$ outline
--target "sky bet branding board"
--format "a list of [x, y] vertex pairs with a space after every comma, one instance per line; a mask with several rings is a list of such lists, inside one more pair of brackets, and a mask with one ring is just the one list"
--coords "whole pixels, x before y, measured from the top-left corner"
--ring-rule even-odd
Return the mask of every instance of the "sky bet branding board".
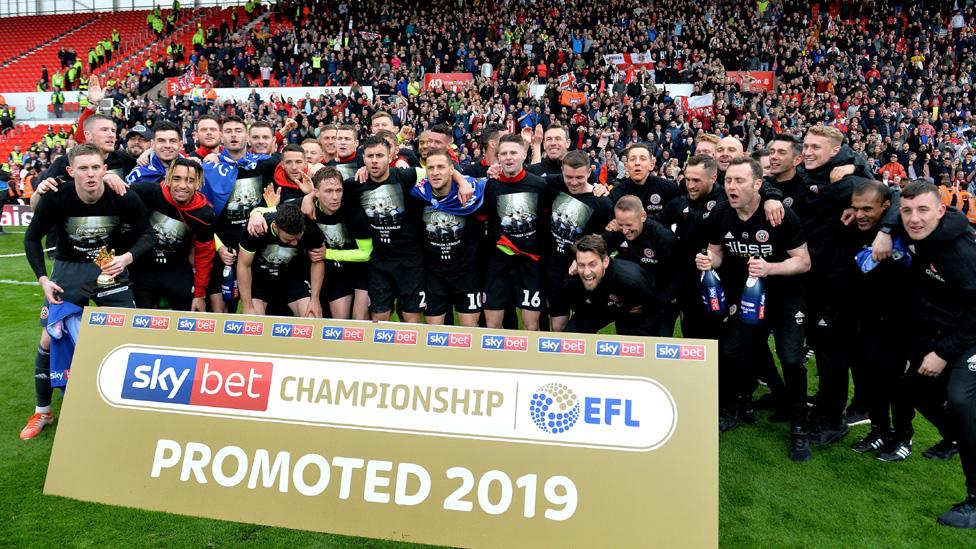
[[482, 330], [411, 325], [86, 308], [70, 382], [59, 422], [44, 492], [79, 499], [197, 516], [362, 536], [468, 547], [717, 547], [718, 540], [717, 350], [714, 342]]

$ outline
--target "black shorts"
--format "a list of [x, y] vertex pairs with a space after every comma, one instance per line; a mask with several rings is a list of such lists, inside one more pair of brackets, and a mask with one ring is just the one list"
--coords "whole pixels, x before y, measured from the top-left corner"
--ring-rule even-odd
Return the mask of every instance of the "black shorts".
[[422, 313], [421, 301], [424, 284], [424, 272], [422, 260], [418, 259], [414, 262], [398, 262], [388, 263], [374, 260], [370, 265], [368, 276], [368, 289], [370, 301], [369, 311], [375, 313], [389, 312], [393, 310], [394, 301], [399, 300], [401, 311], [409, 313]]
[[542, 267], [539, 262], [522, 255], [510, 256], [497, 250], [488, 262], [486, 279], [484, 308], [490, 310], [503, 310], [510, 306], [514, 306], [528, 311], [540, 311], [546, 297], [542, 287]]
[[426, 274], [425, 295], [426, 306], [424, 315], [431, 316], [438, 316], [446, 314], [451, 305], [456, 312], [464, 314], [481, 312], [482, 306], [482, 296], [478, 283], [478, 279], [474, 269], [466, 270], [462, 269], [457, 274], [449, 274], [428, 270]]
[[153, 270], [149, 268], [132, 271], [132, 288], [137, 308], [155, 308], [160, 298], [164, 297], [169, 303], [173, 310], [189, 310], [192, 303], [194, 284], [193, 273], [191, 269], [185, 268]]
[[564, 266], [560, 263], [550, 263], [546, 269], [546, 283], [545, 292], [547, 299], [549, 316], [553, 317], [568, 316], [570, 313], [570, 300], [567, 294], [567, 289], [573, 277], [568, 274], [568, 265]]
[[321, 294], [323, 298], [323, 305], [344, 297], [353, 295], [356, 290], [367, 290], [368, 266], [367, 262], [360, 263], [344, 262], [341, 267], [335, 267], [333, 261], [327, 261], [324, 286]]
[[[222, 289], [223, 271], [226, 266], [220, 258], [219, 254], [215, 254], [214, 261], [211, 271], [210, 277], [206, 292], [209, 295], [222, 294]], [[236, 265], [232, 265], [231, 268], [236, 270]]]
[[282, 307], [301, 299], [310, 297], [310, 283], [294, 273], [282, 273], [281, 276], [272, 277], [260, 272], [256, 269], [252, 269], [252, 278], [251, 289], [252, 299], [257, 299], [266, 303], [270, 306], [275, 305]]
[[[127, 270], [115, 277], [115, 284], [104, 287], [97, 286], [97, 278], [101, 273], [101, 269], [93, 263], [68, 262], [59, 260], [55, 261], [49, 278], [63, 290], [61, 297], [63, 301], [72, 303], [84, 308], [90, 301], [99, 306], [106, 307], [135, 308], [135, 303]], [[44, 328], [47, 324], [49, 303], [45, 299], [40, 312], [39, 325]]]

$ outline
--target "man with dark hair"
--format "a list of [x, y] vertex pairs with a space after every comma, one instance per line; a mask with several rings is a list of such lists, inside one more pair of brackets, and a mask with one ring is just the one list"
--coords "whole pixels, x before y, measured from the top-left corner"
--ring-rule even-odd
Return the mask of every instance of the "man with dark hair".
[[655, 327], [649, 316], [645, 314], [645, 308], [654, 306], [656, 298], [642, 268], [631, 262], [610, 259], [605, 240], [598, 235], [586, 235], [574, 244], [575, 262], [578, 276], [571, 281], [567, 294], [571, 300], [572, 315], [566, 327], [566, 332], [595, 333], [611, 323], [615, 323], [616, 333], [623, 335], [653, 336]]
[[545, 260], [547, 302], [552, 331], [563, 331], [570, 313], [568, 296], [564, 293], [571, 278], [568, 271], [575, 258], [572, 248], [573, 243], [585, 234], [601, 234], [612, 217], [612, 207], [607, 196], [595, 196], [593, 186], [589, 181], [592, 171], [587, 154], [581, 151], [572, 151], [562, 160], [559, 172], [545, 177], [548, 188], [545, 198], [545, 204], [550, 212], [550, 238]]
[[[163, 183], [144, 180], [133, 184], [131, 188], [142, 200], [149, 211], [149, 223], [155, 236], [154, 248], [132, 265], [132, 277], [135, 283], [133, 291], [137, 307], [142, 308], [158, 308], [160, 298], [165, 297], [174, 310], [206, 311], [206, 288], [209, 281], [215, 253], [213, 237], [214, 223], [213, 209], [199, 190], [203, 182], [203, 170], [199, 163], [178, 156], [170, 163]], [[193, 256], [192, 268], [187, 258]]]
[[481, 160], [477, 163], [471, 163], [466, 166], [463, 171], [464, 175], [479, 178], [485, 178], [488, 174], [488, 168], [497, 162], [497, 156], [499, 141], [501, 137], [507, 133], [507, 129], [503, 125], [494, 123], [484, 125], [479, 135], [478, 142], [481, 149]]
[[252, 153], [256, 154], [271, 155], [275, 154], [275, 134], [273, 126], [268, 122], [264, 120], [260, 120], [252, 123], [248, 128], [248, 137], [247, 141], [248, 147]]
[[541, 261], [545, 241], [541, 232], [541, 204], [548, 186], [542, 178], [525, 172], [523, 166], [526, 154], [525, 145], [520, 135], [508, 134], [500, 139], [499, 149], [500, 175], [488, 179], [485, 192], [484, 213], [488, 218], [488, 239], [497, 246], [491, 250], [487, 267], [485, 287], [485, 318], [489, 328], [502, 328], [506, 309], [513, 304], [521, 309], [524, 328], [528, 330], [539, 330], [542, 307], [545, 299]]
[[617, 260], [626, 260], [634, 263], [643, 269], [655, 294], [656, 300], [653, 307], [649, 304], [645, 313], [655, 327], [651, 335], [663, 337], [673, 337], [676, 314], [674, 304], [678, 289], [677, 236], [660, 223], [648, 218], [641, 202], [636, 196], [626, 195], [619, 199], [613, 210], [616, 229], [603, 234], [611, 253], [617, 251]]
[[917, 302], [908, 310], [912, 312], [913, 337], [910, 344], [908, 372], [916, 389], [917, 409], [943, 433], [950, 424], [956, 428], [955, 438], [942, 441], [941, 453], [951, 457], [955, 439], [966, 479], [967, 498], [937, 519], [940, 524], [962, 528], [976, 528], [976, 238], [963, 213], [942, 206], [937, 188], [929, 183], [914, 182], [902, 191], [900, 213], [904, 228], [914, 247], [912, 288], [917, 290]]
[[[270, 306], [287, 304], [293, 315], [320, 318], [322, 314], [320, 296], [325, 270], [322, 260], [324, 237], [317, 225], [308, 222], [299, 207], [293, 204], [280, 204], [275, 212], [264, 214], [268, 231], [260, 237], [253, 236], [245, 230], [241, 237], [240, 252], [237, 262], [239, 291], [245, 314], [265, 314]], [[317, 259], [311, 259], [312, 252], [317, 252]]]
[[550, 174], [559, 174], [563, 160], [569, 151], [571, 143], [569, 129], [555, 122], [542, 132], [542, 142], [538, 143], [534, 140], [532, 145], [534, 150], [542, 149], [541, 153], [542, 158], [540, 162], [531, 165], [526, 168], [528, 172], [543, 176]]
[[847, 355], [850, 359], [856, 391], [863, 400], [870, 419], [871, 429], [868, 435], [852, 445], [852, 449], [860, 453], [880, 451], [877, 456], [881, 461], [899, 461], [907, 458], [911, 451], [913, 409], [911, 401], [904, 398], [903, 376], [907, 355], [906, 345], [908, 320], [903, 302], [890, 298], [902, 291], [908, 273], [903, 259], [889, 258], [877, 263], [870, 259], [871, 245], [880, 227], [880, 220], [891, 205], [891, 190], [880, 182], [855, 177], [851, 203], [855, 216], [854, 226], [845, 232], [848, 263], [843, 287], [850, 305], [847, 314], [851, 316], [851, 329], [847, 334]]
[[425, 316], [427, 324], [444, 324], [448, 310], [457, 311], [460, 325], [477, 327], [482, 307], [482, 297], [476, 265], [476, 255], [480, 241], [481, 226], [473, 222], [472, 215], [483, 203], [484, 181], [467, 181], [475, 190], [475, 197], [465, 204], [458, 199], [459, 184], [464, 179], [455, 168], [449, 153], [445, 150], [435, 150], [427, 152], [426, 163], [427, 178], [411, 189], [411, 196], [423, 200], [426, 305]]
[[[136, 160], [124, 152], [116, 150], [117, 128], [115, 121], [110, 117], [100, 114], [94, 114], [87, 117], [82, 125], [85, 143], [93, 145], [102, 153], [106, 167], [106, 182], [122, 183], [124, 178], [136, 165]], [[49, 180], [56, 185], [60, 182], [68, 181], [72, 179], [67, 170], [69, 163], [66, 155], [62, 155], [53, 161], [51, 165], [38, 179], [43, 182]]]
[[[80, 308], [86, 306], [90, 300], [101, 306], [134, 307], [133, 294], [129, 288], [126, 267], [152, 247], [153, 238], [148, 226], [146, 209], [135, 193], [121, 195], [107, 191], [103, 178], [106, 168], [102, 151], [94, 145], [83, 144], [74, 146], [68, 154], [68, 172], [75, 181], [63, 185], [55, 192], [46, 194], [37, 202], [33, 218], [25, 234], [24, 243], [27, 260], [39, 282], [45, 300], [40, 315], [42, 327], [46, 327], [50, 307], [70, 304]], [[25, 440], [37, 436], [45, 426], [53, 421], [50, 407], [52, 391], [50, 376], [51, 341], [46, 329], [42, 333], [35, 361], [36, 410], [19, 436]], [[41, 239], [52, 229], [57, 232], [58, 253], [49, 278]], [[95, 264], [102, 250], [122, 252], [100, 265]], [[97, 282], [100, 275], [115, 278], [111, 281]]]
[[[787, 208], [782, 223], [774, 227], [762, 212], [759, 191], [762, 186], [762, 167], [754, 160], [740, 157], [730, 161], [726, 174], [725, 188], [728, 199], [703, 216], [709, 244], [705, 253], [696, 255], [696, 265], [700, 271], [719, 269], [729, 306], [729, 316], [720, 339], [719, 395], [720, 399], [720, 431], [727, 431], [754, 417], [752, 402], [756, 376], [749, 366], [755, 359], [755, 352], [767, 338], [772, 328], [785, 378], [790, 411], [791, 430], [789, 456], [793, 461], [805, 461], [811, 458], [807, 436], [806, 372], [803, 363], [803, 280], [798, 276], [810, 270], [810, 259], [799, 219]], [[757, 285], [761, 278], [764, 283], [765, 306], [761, 298], [757, 299], [750, 318], [744, 318], [742, 298], [747, 288]]]
[[207, 290], [212, 311], [221, 312], [236, 309], [236, 300], [225, 301], [222, 289], [225, 277], [230, 281], [237, 263], [237, 247], [251, 211], [262, 203], [264, 189], [272, 182], [279, 161], [273, 157], [252, 153], [246, 149], [247, 136], [243, 120], [232, 115], [225, 118], [221, 126], [221, 135], [223, 146], [215, 163], [204, 162], [205, 183], [202, 191], [214, 209], [216, 217], [214, 232], [217, 254]]
[[651, 171], [654, 165], [654, 156], [649, 146], [643, 143], [636, 143], [627, 147], [622, 153], [627, 174], [626, 177], [618, 179], [615, 183], [610, 195], [611, 202], [616, 204], [623, 195], [633, 195], [639, 198], [648, 214], [651, 218], [659, 217], [669, 202], [678, 196], [679, 192], [677, 186], [673, 181], [652, 175]]
[[420, 165], [424, 166], [427, 153], [436, 150], [450, 150], [452, 142], [452, 131], [450, 127], [444, 124], [436, 124], [421, 134], [418, 145], [418, 150]]
[[298, 144], [288, 144], [283, 148], [280, 156], [281, 160], [275, 168], [273, 182], [276, 196], [281, 204], [289, 203], [301, 206], [302, 200], [314, 191], [314, 185], [308, 173], [308, 166], [304, 149]]
[[[363, 167], [363, 159], [357, 150], [359, 144], [357, 127], [350, 125], [342, 125], [337, 127], [335, 132], [336, 158], [327, 164], [336, 167], [343, 175], [344, 179], [349, 179], [353, 177], [358, 169]], [[328, 149], [323, 145], [325, 150], [328, 155]]]
[[337, 147], [337, 127], [334, 125], [327, 125], [319, 134], [318, 139], [322, 147], [323, 153], [323, 164], [328, 165], [335, 165], [334, 162], [338, 156]]
[[160, 121], [153, 126], [152, 154], [148, 165], [135, 167], [126, 177], [126, 182], [131, 185], [143, 181], [154, 183], [159, 183], [166, 177], [167, 167], [178, 157], [181, 148], [180, 133], [180, 128], [171, 122], [165, 121]]
[[798, 168], [803, 162], [803, 142], [792, 135], [784, 134], [776, 134], [768, 145], [769, 174], [764, 174], [765, 180], [781, 191], [783, 195], [783, 204], [791, 207], [798, 216], [803, 216], [803, 204], [807, 189], [803, 179], [798, 172]]
[[413, 168], [390, 168], [390, 144], [380, 137], [372, 136], [365, 140], [363, 146], [363, 158], [368, 176], [366, 182], [360, 185], [349, 179], [346, 190], [350, 193], [350, 201], [356, 203], [370, 226], [374, 249], [370, 265], [368, 287], [372, 320], [388, 320], [397, 300], [403, 321], [418, 323], [425, 305], [423, 256], [420, 235], [422, 224], [420, 207], [411, 206], [409, 199], [410, 191], [417, 182], [417, 170]]
[[130, 155], [137, 158], [146, 150], [151, 146], [152, 132], [146, 125], [138, 124], [130, 129], [125, 135], [126, 145], [126, 152]]

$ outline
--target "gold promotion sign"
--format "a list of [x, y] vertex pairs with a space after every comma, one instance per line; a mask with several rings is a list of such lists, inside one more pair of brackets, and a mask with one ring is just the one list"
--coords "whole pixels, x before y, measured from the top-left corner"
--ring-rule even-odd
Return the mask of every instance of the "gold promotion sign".
[[592, 335], [536, 333], [398, 324], [89, 308], [85, 312], [44, 492], [97, 502], [205, 517], [351, 535], [469, 547], [717, 547], [718, 540], [717, 350], [715, 342]]

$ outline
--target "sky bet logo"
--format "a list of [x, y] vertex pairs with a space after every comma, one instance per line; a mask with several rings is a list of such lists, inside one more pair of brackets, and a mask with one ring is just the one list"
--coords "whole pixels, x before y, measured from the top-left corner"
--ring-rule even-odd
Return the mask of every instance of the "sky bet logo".
[[644, 358], [644, 343], [623, 342], [609, 341], [598, 341], [596, 354], [599, 356], [616, 356], [636, 358]]
[[244, 410], [263, 411], [267, 409], [273, 367], [270, 362], [242, 361], [142, 353], [132, 353], [129, 357], [121, 395], [124, 399]]
[[547, 353], [576, 354], [585, 354], [585, 340], [579, 339], [572, 339], [550, 338], [543, 337], [538, 339], [538, 352]]
[[190, 332], [213, 333], [215, 332], [216, 320], [206, 319], [180, 318], [177, 324], [177, 330]]
[[669, 344], [659, 342], [656, 346], [656, 358], [668, 360], [690, 360], [701, 361], [705, 360], [705, 347], [701, 345]]
[[262, 322], [248, 321], [239, 321], [227, 320], [224, 324], [223, 333], [233, 335], [246, 335], [259, 336], [263, 334], [263, 328], [264, 326]]
[[363, 342], [365, 338], [365, 329], [361, 328], [340, 327], [328, 326], [324, 326], [322, 332], [322, 340]]
[[470, 349], [472, 344], [472, 335], [464, 333], [442, 332], [429, 332], [427, 336], [427, 347], [442, 347]]
[[374, 343], [394, 344], [417, 345], [417, 332], [409, 330], [377, 329], [374, 332]]
[[528, 347], [528, 338], [524, 336], [511, 336], [483, 335], [482, 340], [482, 349], [487, 350], [522, 351], [527, 351]]
[[167, 330], [169, 326], [169, 318], [162, 316], [136, 315], [133, 317], [132, 328]]
[[89, 325], [95, 325], [121, 327], [125, 324], [126, 315], [121, 313], [113, 314], [102, 313], [96, 312], [92, 312], [89, 317]]
[[276, 337], [290, 338], [307, 339], [311, 339], [313, 328], [311, 325], [292, 324], [288, 324], [274, 323], [271, 336]]

